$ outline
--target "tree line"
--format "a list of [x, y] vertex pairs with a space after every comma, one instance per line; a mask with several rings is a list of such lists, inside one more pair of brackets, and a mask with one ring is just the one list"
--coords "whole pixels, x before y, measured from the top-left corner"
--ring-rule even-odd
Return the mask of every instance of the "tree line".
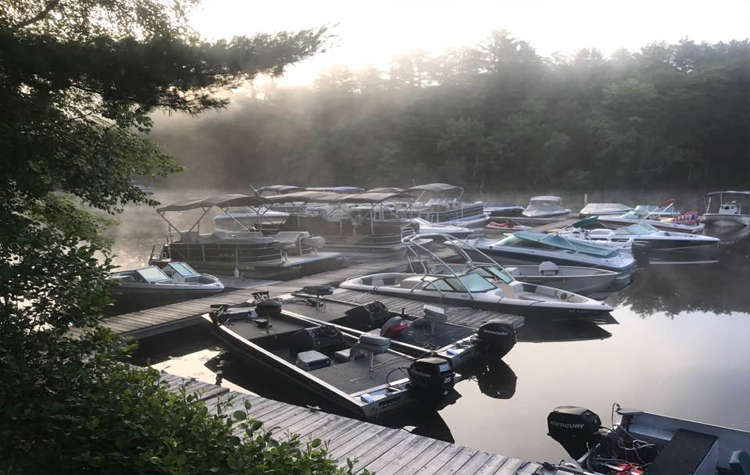
[[677, 44], [653, 43], [636, 52], [618, 51], [607, 58], [595, 49], [583, 49], [573, 56], [541, 57], [530, 44], [497, 30], [479, 46], [460, 48], [432, 57], [420, 51], [394, 56], [387, 71], [371, 67], [356, 71], [339, 65], [320, 75], [310, 87], [279, 87], [269, 83], [237, 94], [230, 109], [221, 115], [204, 116], [196, 121], [161, 119], [152, 137], [189, 169], [179, 180], [194, 177], [211, 186], [241, 186], [277, 183], [311, 185], [382, 185], [403, 186], [430, 181], [444, 181], [462, 185], [473, 191], [560, 187], [590, 189], [642, 186], [727, 185], [747, 183], [750, 174], [749, 126], [750, 46], [746, 40], [709, 44], [683, 40]]

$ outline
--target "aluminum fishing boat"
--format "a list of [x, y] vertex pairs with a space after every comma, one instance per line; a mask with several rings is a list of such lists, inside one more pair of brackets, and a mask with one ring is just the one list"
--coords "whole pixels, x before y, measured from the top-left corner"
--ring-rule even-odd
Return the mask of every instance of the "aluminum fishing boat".
[[616, 216], [620, 216], [632, 210], [632, 207], [619, 203], [589, 203], [581, 209], [579, 213], [581, 217], [598, 216], [612, 215]]
[[[464, 241], [458, 241], [447, 235], [420, 235], [405, 239], [409, 247], [410, 272], [400, 273], [395, 272], [374, 274], [348, 280], [340, 284], [340, 288], [395, 296], [450, 305], [495, 310], [530, 317], [537, 317], [551, 320], [595, 317], [611, 311], [612, 307], [584, 296], [558, 289], [518, 281], [489, 256]], [[441, 239], [454, 254], [449, 257], [443, 257], [427, 248], [425, 242], [433, 243]]]
[[536, 196], [531, 198], [529, 204], [523, 212], [522, 215], [527, 217], [538, 218], [556, 217], [569, 214], [571, 210], [563, 207], [561, 198], [557, 196]]
[[211, 332], [242, 357], [267, 367], [298, 385], [310, 389], [344, 410], [359, 417], [372, 419], [413, 405], [442, 407], [454, 391], [453, 384], [462, 378], [454, 373], [448, 360], [437, 357], [416, 358], [392, 349], [392, 339], [370, 334], [349, 334], [336, 326], [316, 322], [297, 314], [283, 310], [281, 301], [265, 300], [252, 307], [227, 308], [223, 306], [203, 317], [210, 325]]
[[679, 249], [688, 247], [705, 246], [718, 244], [720, 240], [714, 237], [695, 234], [671, 231], [662, 231], [649, 224], [642, 222], [613, 230], [607, 229], [598, 229], [586, 230], [580, 229], [559, 233], [557, 234], [563, 237], [607, 244], [616, 243], [642, 243], [647, 245], [648, 249], [661, 250]]
[[[738, 198], [750, 199], [750, 191], [720, 191], [706, 194], [706, 211], [701, 219], [707, 224], [719, 227], [741, 227], [750, 225], [750, 214], [743, 213], [742, 205], [738, 202]], [[717, 208], [711, 206], [718, 201]], [[714, 199], [718, 196], [718, 200]]]
[[523, 265], [505, 266], [505, 270], [517, 280], [532, 284], [542, 285], [584, 295], [597, 292], [610, 286], [617, 280], [620, 274], [614, 271], [589, 267], [559, 266], [548, 260], [538, 265]]
[[544, 464], [549, 473], [568, 473], [580, 475], [614, 474], [621, 475], [666, 475], [671, 474], [714, 475], [718, 474], [747, 475], [750, 471], [750, 432], [624, 408], [614, 404], [611, 428], [604, 428], [598, 415], [585, 408], [570, 406], [559, 406], [547, 416], [548, 434], [559, 443], [575, 461], [558, 465]]
[[151, 307], [177, 301], [207, 296], [220, 293], [224, 290], [224, 286], [219, 279], [211, 275], [200, 273], [185, 262], [170, 262], [161, 269], [155, 265], [138, 269], [115, 272], [110, 274], [109, 281], [117, 285], [111, 289], [110, 294], [118, 305], [132, 305], [137, 304], [144, 307]]
[[626, 277], [636, 264], [633, 255], [611, 246], [596, 244], [569, 239], [556, 234], [546, 234], [528, 231], [519, 231], [498, 241], [480, 239], [473, 243], [476, 248], [489, 255], [499, 262], [504, 265], [529, 264], [540, 264], [545, 261], [551, 261], [558, 265], [591, 267], [615, 271]]

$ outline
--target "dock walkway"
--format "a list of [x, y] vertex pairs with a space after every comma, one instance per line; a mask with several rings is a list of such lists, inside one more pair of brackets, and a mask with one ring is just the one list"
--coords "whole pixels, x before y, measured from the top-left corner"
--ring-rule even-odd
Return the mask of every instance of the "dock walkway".
[[230, 406], [224, 409], [224, 413], [231, 414], [236, 410], [245, 410], [245, 401], [250, 402], [251, 408], [247, 412], [249, 418], [262, 421], [265, 428], [275, 428], [276, 440], [285, 440], [292, 434], [299, 435], [303, 443], [316, 438], [328, 443], [329, 453], [341, 467], [345, 467], [348, 459], [357, 460], [354, 470], [358, 472], [366, 469], [379, 475], [428, 475], [443, 474], [466, 475], [528, 475], [549, 473], [539, 463], [525, 461], [453, 444], [395, 429], [256, 396], [230, 391], [226, 388], [163, 373], [162, 382], [168, 385], [170, 392], [175, 393], [183, 390], [188, 394], [198, 394], [198, 400], [203, 401], [212, 413], [216, 413], [218, 402], [229, 400]]

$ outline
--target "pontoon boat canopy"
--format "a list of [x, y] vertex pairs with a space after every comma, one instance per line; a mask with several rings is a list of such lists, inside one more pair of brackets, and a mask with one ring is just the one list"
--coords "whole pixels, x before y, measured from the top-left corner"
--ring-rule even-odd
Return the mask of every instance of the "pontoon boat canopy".
[[269, 186], [265, 186], [257, 189], [256, 192], [260, 194], [264, 192], [273, 192], [279, 194], [283, 194], [292, 192], [296, 192], [301, 190], [301, 188], [297, 186], [287, 185], [271, 185]]
[[156, 212], [161, 213], [169, 211], [183, 211], [195, 209], [205, 209], [213, 207], [226, 208], [231, 207], [244, 206], [257, 207], [262, 206], [268, 202], [265, 198], [249, 196], [241, 194], [221, 194], [199, 199], [191, 199], [178, 202], [165, 206], [157, 208]]
[[303, 203], [370, 203], [375, 204], [390, 200], [414, 200], [413, 196], [408, 195], [401, 193], [373, 193], [351, 194], [341, 194], [326, 192], [301, 191], [301, 192], [273, 196], [265, 198], [270, 202], [275, 203], [301, 202]]
[[305, 191], [326, 192], [336, 193], [343, 194], [348, 194], [361, 193], [365, 191], [363, 188], [357, 187], [345, 186], [340, 187], [309, 187], [305, 189]]
[[717, 191], [715, 192], [710, 192], [705, 195], [708, 196], [717, 195], [728, 194], [733, 194], [750, 195], [750, 191]]
[[463, 188], [453, 185], [442, 183], [433, 183], [431, 184], [425, 184], [412, 187], [406, 190], [406, 192], [415, 192], [413, 191], [422, 192], [427, 191], [439, 193], [459, 192], [463, 192]]
[[530, 198], [530, 202], [537, 201], [547, 201], [562, 202], [561, 198], [557, 196], [553, 196], [547, 195], [549, 196], [538, 196]]
[[367, 189], [367, 193], [400, 193], [404, 191], [404, 189], [403, 188], [393, 187], [378, 187], [380, 188], [375, 188], [368, 190]]

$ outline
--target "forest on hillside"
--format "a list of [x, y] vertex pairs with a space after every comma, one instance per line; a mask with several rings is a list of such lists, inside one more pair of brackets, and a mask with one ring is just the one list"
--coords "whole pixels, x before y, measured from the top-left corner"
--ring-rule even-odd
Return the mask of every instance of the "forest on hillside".
[[152, 138], [188, 169], [172, 183], [188, 180], [208, 186], [241, 187], [279, 183], [305, 185], [405, 186], [432, 181], [450, 182], [480, 193], [501, 189], [604, 188], [699, 185], [738, 186], [750, 182], [750, 44], [748, 40], [709, 44], [683, 40], [677, 44], [653, 43], [636, 52], [619, 51], [606, 58], [596, 49], [585, 49], [572, 56], [542, 57], [527, 43], [501, 31], [492, 33], [481, 45], [452, 50], [433, 57], [419, 51], [393, 57], [389, 69], [333, 67], [308, 87], [279, 87], [271, 83], [237, 92], [226, 111], [202, 115], [200, 119], [158, 116]]

